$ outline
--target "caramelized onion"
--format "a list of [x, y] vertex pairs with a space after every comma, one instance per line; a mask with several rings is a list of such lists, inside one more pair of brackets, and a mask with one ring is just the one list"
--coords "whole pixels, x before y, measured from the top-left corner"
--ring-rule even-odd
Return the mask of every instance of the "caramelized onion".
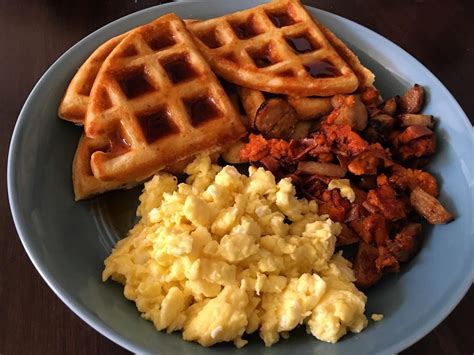
[[346, 169], [345, 169], [339, 165], [335, 164], [325, 163], [320, 163], [312, 161], [303, 161], [298, 163], [298, 171], [306, 174], [313, 175], [319, 175], [333, 177], [342, 177], [346, 174]]

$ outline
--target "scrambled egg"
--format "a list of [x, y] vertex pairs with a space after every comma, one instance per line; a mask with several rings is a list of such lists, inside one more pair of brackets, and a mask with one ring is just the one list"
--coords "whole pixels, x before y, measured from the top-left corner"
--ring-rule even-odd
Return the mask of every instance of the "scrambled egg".
[[276, 183], [273, 174], [261, 168], [250, 167], [248, 176], [242, 175], [232, 166], [221, 167], [211, 164], [209, 157], [201, 156], [187, 167], [186, 172], [189, 176], [185, 183], [178, 184], [175, 177], [164, 173], [157, 175], [145, 185], [137, 213], [142, 218], [123, 240], [119, 241], [112, 253], [105, 261], [104, 281], [110, 277], [124, 285], [124, 297], [134, 301], [143, 318], [152, 321], [157, 329], [169, 331], [182, 330], [183, 338], [207, 346], [220, 342], [233, 341], [238, 348], [248, 343], [241, 336], [258, 331], [266, 346], [272, 346], [281, 336], [287, 339], [289, 331], [302, 324], [318, 339], [334, 343], [349, 330], [358, 333], [366, 327], [368, 321], [364, 315], [366, 296], [355, 288], [351, 264], [338, 253], [334, 254], [336, 237], [342, 228], [325, 216], [318, 216], [316, 202], [295, 198], [295, 189], [288, 178]]
[[371, 319], [374, 321], [379, 321], [383, 320], [384, 317], [383, 314], [377, 314], [375, 313], [371, 315]]
[[328, 186], [328, 190], [339, 189], [340, 191], [341, 197], [348, 199], [351, 203], [355, 201], [355, 193], [351, 187], [350, 184], [350, 180], [348, 179], [334, 179], [332, 180], [331, 180]]

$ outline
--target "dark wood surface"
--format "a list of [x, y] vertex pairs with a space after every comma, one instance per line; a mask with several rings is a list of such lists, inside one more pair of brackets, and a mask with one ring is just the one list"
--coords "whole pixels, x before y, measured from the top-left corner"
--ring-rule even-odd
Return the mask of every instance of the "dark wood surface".
[[[8, 206], [6, 183], [6, 165], [8, 148], [12, 131], [21, 107], [29, 92], [46, 69], [67, 49], [84, 36], [113, 20], [130, 13], [160, 3], [159, 1], [127, 0], [88, 1], [84, 0], [16, 0], [0, 0], [0, 208], [0, 354], [119, 354], [127, 352], [92, 329], [71, 312], [51, 291], [33, 267], [19, 241]], [[470, 0], [425, 0], [399, 1], [357, 0], [308, 0], [307, 3], [343, 16], [374, 30], [408, 51], [428, 67], [447, 87], [457, 99], [471, 120], [474, 116], [474, 104], [472, 88], [474, 84], [474, 2]], [[403, 353], [408, 354], [474, 354], [474, 287], [469, 292], [448, 318], [429, 334]]]

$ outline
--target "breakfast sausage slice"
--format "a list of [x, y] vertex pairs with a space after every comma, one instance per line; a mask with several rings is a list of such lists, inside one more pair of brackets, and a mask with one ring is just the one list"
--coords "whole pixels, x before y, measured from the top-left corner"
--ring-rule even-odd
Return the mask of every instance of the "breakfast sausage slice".
[[415, 114], [420, 112], [425, 100], [425, 93], [424, 88], [420, 85], [416, 84], [402, 95], [399, 100], [401, 111], [404, 113], [408, 113]]
[[289, 137], [294, 131], [297, 121], [297, 115], [294, 109], [286, 100], [279, 98], [272, 98], [263, 102], [256, 112], [255, 121], [255, 128], [261, 132], [266, 138], [277, 138], [277, 139]]
[[395, 98], [393, 97], [384, 102], [382, 109], [382, 110], [384, 113], [392, 116], [396, 114], [397, 110], [397, 102]]
[[340, 125], [349, 125], [354, 131], [362, 131], [366, 128], [368, 120], [368, 113], [366, 107], [358, 96], [354, 95], [345, 96], [343, 95], [336, 95], [330, 100], [335, 109], [328, 118], [328, 122], [331, 121], [335, 124]]

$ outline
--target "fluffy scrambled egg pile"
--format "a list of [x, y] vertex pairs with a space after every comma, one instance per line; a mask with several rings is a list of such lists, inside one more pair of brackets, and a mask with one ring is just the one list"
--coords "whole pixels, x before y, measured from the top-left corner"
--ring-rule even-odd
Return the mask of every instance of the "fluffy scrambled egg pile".
[[232, 341], [239, 348], [248, 342], [242, 339], [243, 333], [252, 333], [258, 330], [267, 347], [279, 340], [280, 336], [288, 338], [288, 331], [303, 323], [317, 339], [334, 343], [349, 330], [358, 333], [367, 326], [367, 320], [364, 314], [366, 296], [355, 288], [351, 264], [338, 253], [334, 254], [336, 237], [340, 230], [340, 225], [331, 221], [327, 216], [317, 216], [317, 203], [295, 198], [295, 189], [288, 178], [276, 183], [273, 174], [261, 168], [250, 167], [248, 176], [242, 175], [232, 166], [221, 167], [211, 164], [209, 157], [201, 156], [187, 167], [186, 172], [189, 176], [185, 183], [178, 184], [175, 177], [164, 173], [157, 175], [145, 185], [137, 213], [142, 219], [115, 248], [105, 262], [104, 281], [110, 277], [124, 285], [124, 297], [134, 301], [143, 318], [152, 321], [158, 330], [182, 330], [184, 339], [209, 346], [219, 342]]

